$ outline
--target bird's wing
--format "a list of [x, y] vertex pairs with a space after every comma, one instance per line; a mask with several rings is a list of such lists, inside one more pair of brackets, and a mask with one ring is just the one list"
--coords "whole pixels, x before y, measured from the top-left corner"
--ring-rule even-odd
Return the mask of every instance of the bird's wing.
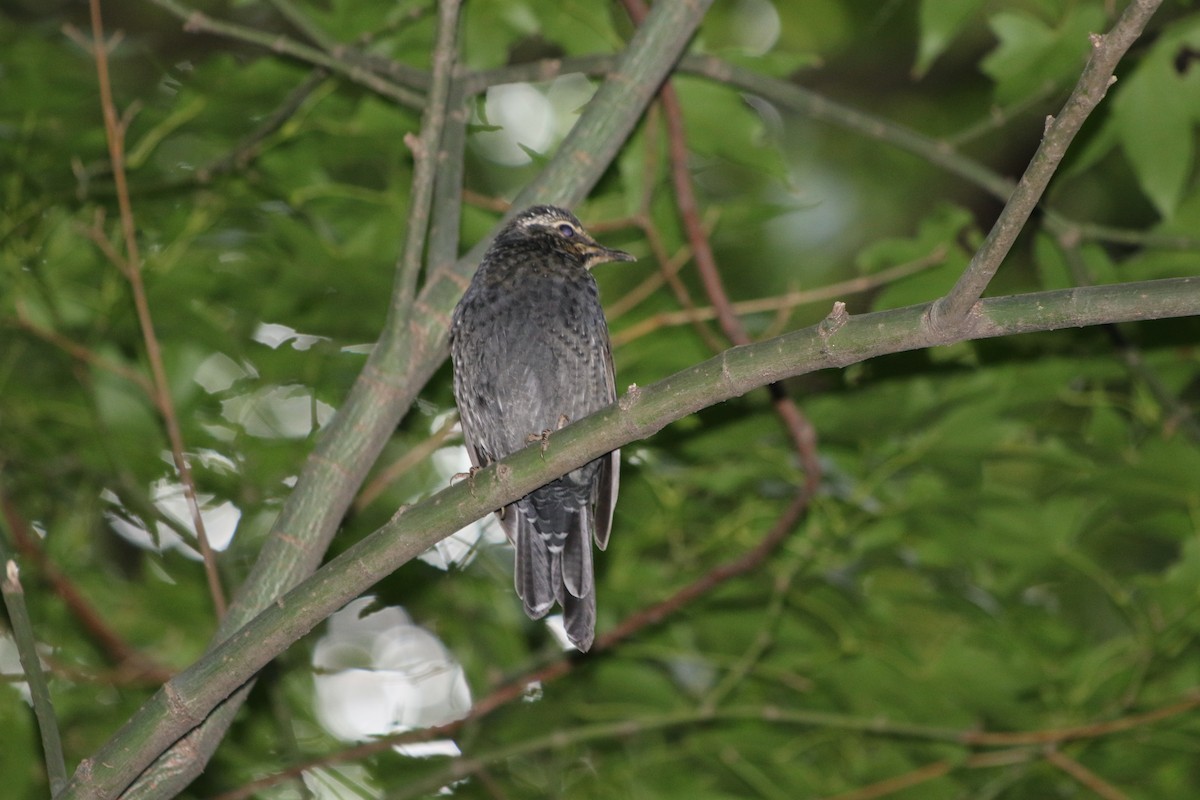
[[[601, 458], [595, 486], [594, 538], [597, 547], [601, 550], [605, 550], [609, 539], [619, 486], [620, 450], [615, 450], [610, 454]], [[616, 399], [615, 369], [606, 326], [603, 332], [604, 342], [603, 355], [604, 385], [606, 396], [606, 403], [612, 404]]]
[[465, 423], [460, 412], [460, 428], [463, 436], [464, 444], [473, 467], [479, 467], [486, 466], [488, 462], [481, 454], [474, 444], [469, 425]]

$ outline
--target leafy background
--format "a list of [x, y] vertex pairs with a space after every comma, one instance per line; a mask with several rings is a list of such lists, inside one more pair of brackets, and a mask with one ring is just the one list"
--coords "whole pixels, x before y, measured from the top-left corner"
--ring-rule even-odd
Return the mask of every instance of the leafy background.
[[[321, 680], [344, 673], [463, 675], [438, 689], [420, 682], [383, 723], [417, 729], [446, 720], [515, 678], [565, 657], [545, 626], [525, 620], [511, 591], [511, 553], [492, 536], [450, 570], [414, 560], [342, 621], [381, 619], [403, 607], [423, 648], [387, 661], [373, 638], [327, 657], [319, 629], [269, 667], [190, 797], [230, 796], [251, 781], [307, 764], [257, 790], [257, 797], [420, 797], [452, 782], [462, 797], [1188, 797], [1200, 789], [1200, 453], [1192, 407], [1199, 392], [1194, 318], [990, 340], [891, 356], [789, 382], [818, 435], [822, 482], [803, 519], [761, 568], [703, 594], [670, 616], [451, 734], [465, 759], [379, 750], [358, 756], [320, 710]], [[147, 292], [184, 440], [207, 508], [238, 509], [236, 532], [218, 556], [226, 587], [245, 578], [321, 427], [341, 404], [382, 327], [410, 204], [414, 162], [403, 136], [420, 128], [420, 110], [239, 37], [189, 34], [168, 3], [105, 4], [116, 105], [131, 112], [125, 148]], [[16, 552], [70, 765], [95, 751], [165, 678], [201, 655], [217, 624], [186, 516], [162, 497], [178, 484], [158, 412], [134, 378], [149, 371], [127, 280], [95, 242], [120, 240], [85, 9], [73, 3], [9, 2], [0, 7], [0, 323], [0, 485], [6, 543]], [[789, 293], [867, 277], [870, 291], [838, 294], [854, 313], [932, 300], [952, 286], [1003, 203], [988, 186], [903, 149], [887, 128], [874, 137], [700, 74], [676, 78], [701, 216], [732, 300], [779, 298], [783, 309], [746, 313], [743, 324], [755, 338], [819, 322], [831, 301], [797, 302]], [[915, 132], [995, 176], [1018, 177], [1088, 57], [1088, 34], [1112, 27], [1114, 3], [1082, 0], [766, 3], [716, 2], [691, 47]], [[1189, 2], [1168, 2], [1131, 52], [991, 289], [992, 294], [1195, 274], [1200, 202], [1193, 154], [1200, 111], [1200, 16]], [[763, 390], [697, 414], [626, 450], [613, 545], [598, 561], [600, 633], [757, 545], [791, 501], [804, 471]], [[663, 113], [657, 106], [644, 118], [579, 213], [603, 242], [637, 252], [641, 261], [597, 273], [610, 315], [620, 385], [649, 384], [728, 346], [714, 323], [679, 324], [680, 297], [705, 307], [668, 171]], [[477, 1], [464, 6], [459, 57], [467, 70], [619, 51], [635, 29], [624, 9], [606, 2]], [[429, 2], [204, 3], [206, 14], [273, 37], [346, 43], [408, 76], [429, 70], [436, 16]], [[505, 203], [540, 170], [564, 131], [522, 165], [500, 164], [487, 143], [498, 124], [481, 98], [466, 151], [461, 251], [487, 236]], [[7, 797], [47, 797], [49, 784], [10, 638], [1, 638], [0, 663], [10, 684], [0, 691], [0, 768]], [[416, 461], [345, 517], [333, 553], [448, 482], [450, 451]], [[373, 476], [410, 454], [438, 449], [453, 402], [444, 366], [387, 443]], [[564, 129], [580, 105], [578, 75], [557, 114]], [[369, 708], [394, 701], [368, 685], [355, 700]], [[140, 544], [118, 534], [122, 521], [155, 533]], [[673, 288], [656, 276], [678, 267]]]

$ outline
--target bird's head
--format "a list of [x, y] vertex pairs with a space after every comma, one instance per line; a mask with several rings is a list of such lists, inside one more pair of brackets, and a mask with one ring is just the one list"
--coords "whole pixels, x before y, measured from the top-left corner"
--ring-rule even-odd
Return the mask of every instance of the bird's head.
[[498, 240], [510, 237], [528, 239], [539, 243], [553, 251], [571, 254], [581, 259], [585, 268], [589, 269], [599, 264], [616, 261], [629, 262], [636, 261], [635, 257], [626, 252], [601, 245], [590, 236], [576, 217], [568, 211], [558, 207], [542, 205], [530, 207], [516, 216], [501, 233]]

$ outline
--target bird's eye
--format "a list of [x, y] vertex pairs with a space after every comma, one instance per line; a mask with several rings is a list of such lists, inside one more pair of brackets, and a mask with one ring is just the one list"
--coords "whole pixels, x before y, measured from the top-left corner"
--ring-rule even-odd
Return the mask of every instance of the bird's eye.
[[575, 235], [575, 231], [574, 227], [566, 223], [558, 225], [558, 232], [565, 238], [570, 238]]

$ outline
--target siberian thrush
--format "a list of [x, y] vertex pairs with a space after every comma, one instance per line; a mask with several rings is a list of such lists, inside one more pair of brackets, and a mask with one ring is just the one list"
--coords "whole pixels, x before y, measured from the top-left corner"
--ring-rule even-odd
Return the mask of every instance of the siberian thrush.
[[[533, 440], [612, 403], [615, 398], [615, 378], [607, 326], [596, 284], [588, 269], [604, 262], [635, 260], [630, 254], [597, 244], [570, 212], [551, 206], [534, 206], [521, 213], [503, 228], [485, 254], [466, 293], [454, 311], [450, 336], [455, 394], [467, 449], [474, 466], [483, 467], [528, 445]], [[607, 546], [618, 487], [619, 451], [613, 451], [545, 485], [498, 512], [505, 533], [516, 548], [515, 585], [529, 618], [542, 618], [556, 601], [562, 606], [567, 636], [583, 652], [593, 643], [596, 612], [591, 540], [602, 550]]]

